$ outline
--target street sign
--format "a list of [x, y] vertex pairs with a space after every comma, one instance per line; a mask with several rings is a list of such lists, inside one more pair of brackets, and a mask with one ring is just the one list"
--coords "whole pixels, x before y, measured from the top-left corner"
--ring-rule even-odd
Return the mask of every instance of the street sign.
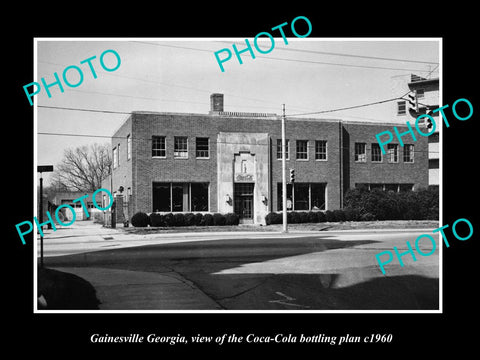
[[37, 172], [43, 173], [44, 172], [53, 172], [53, 165], [44, 165], [42, 166], [37, 166]]

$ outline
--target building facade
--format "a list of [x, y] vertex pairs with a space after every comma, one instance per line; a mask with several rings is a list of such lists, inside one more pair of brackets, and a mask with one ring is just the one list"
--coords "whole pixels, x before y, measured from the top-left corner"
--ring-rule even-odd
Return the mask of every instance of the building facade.
[[[227, 112], [223, 108], [223, 94], [211, 94], [211, 111], [206, 114], [133, 112], [115, 133], [112, 138], [113, 169], [112, 178], [105, 181], [104, 187], [121, 196], [130, 217], [137, 212], [201, 212], [238, 213], [242, 223], [264, 224], [268, 212], [282, 210], [282, 175], [281, 120], [276, 114]], [[383, 155], [375, 137], [377, 133], [397, 127], [402, 130], [403, 125], [383, 123], [347, 122], [336, 119], [292, 118], [287, 116], [286, 125], [287, 142], [286, 157], [287, 170], [294, 169], [296, 182], [287, 184], [287, 209], [297, 211], [342, 209], [344, 191], [359, 186], [396, 191], [406, 191], [428, 186], [428, 139], [418, 136], [416, 142], [408, 135], [403, 138], [404, 146], [400, 146], [397, 138], [389, 144], [388, 153]]]

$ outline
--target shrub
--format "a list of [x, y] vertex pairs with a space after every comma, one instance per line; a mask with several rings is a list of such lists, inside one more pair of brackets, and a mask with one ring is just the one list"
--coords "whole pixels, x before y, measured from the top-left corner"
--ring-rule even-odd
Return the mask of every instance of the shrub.
[[183, 213], [175, 213], [173, 216], [173, 225], [176, 226], [184, 226], [185, 222], [185, 217]]
[[226, 221], [225, 216], [222, 214], [218, 213], [214, 213], [213, 216], [213, 225], [217, 226], [221, 226], [225, 225]]
[[336, 209], [338, 210], [333, 210], [333, 215], [335, 219], [335, 221], [340, 222], [344, 222], [346, 218], [345, 213], [342, 209]]
[[154, 227], [166, 226], [165, 225], [164, 219], [163, 215], [162, 215], [158, 213], [151, 213], [150, 216], [150, 225]]
[[149, 224], [149, 217], [146, 213], [142, 212], [138, 212], [132, 216], [131, 220], [131, 224], [135, 227], [147, 227]]
[[316, 212], [311, 211], [309, 212], [308, 213], [308, 222], [311, 223], [317, 223], [318, 221], [318, 217], [316, 213]]
[[376, 220], [375, 215], [374, 215], [370, 213], [365, 213], [361, 215], [359, 220], [362, 221], [374, 221]]
[[204, 220], [204, 224], [205, 226], [209, 226], [213, 225], [213, 215], [208, 213], [203, 216]]
[[239, 217], [237, 214], [233, 213], [229, 213], [225, 215], [225, 224], [228, 225], [238, 225], [239, 223]]
[[200, 213], [196, 213], [194, 216], [194, 224], [197, 226], [204, 226], [205, 224], [204, 215]]
[[336, 218], [334, 212], [330, 210], [327, 210], [325, 213], [326, 222], [335, 222], [336, 220]]
[[299, 215], [299, 222], [302, 223], [307, 223], [309, 219], [308, 212], [300, 212], [298, 213]]
[[360, 211], [357, 209], [349, 208], [345, 208], [347, 209], [344, 209], [345, 216], [345, 220], [348, 221], [359, 221], [360, 217]]
[[283, 220], [283, 218], [282, 213], [278, 213], [272, 212], [268, 214], [267, 214], [265, 219], [266, 223], [266, 225], [277, 224], [281, 224]]
[[187, 226], [194, 226], [195, 224], [195, 215], [192, 213], [188, 213], [184, 214], [184, 225]]
[[168, 213], [163, 216], [164, 225], [168, 227], [170, 227], [175, 226], [174, 221], [174, 215], [172, 213]]
[[439, 196], [438, 188], [420, 189], [413, 191], [402, 192], [384, 191], [378, 189], [370, 190], [354, 188], [347, 191], [344, 198], [344, 204], [345, 208], [357, 210], [364, 219], [373, 217], [379, 220], [422, 220], [426, 219], [433, 220], [438, 220]]
[[326, 221], [326, 217], [324, 212], [320, 211], [316, 213], [317, 217], [317, 222], [324, 222]]
[[300, 213], [293, 211], [289, 213], [290, 217], [289, 219], [288, 216], [287, 214], [287, 219], [288, 223], [300, 223]]

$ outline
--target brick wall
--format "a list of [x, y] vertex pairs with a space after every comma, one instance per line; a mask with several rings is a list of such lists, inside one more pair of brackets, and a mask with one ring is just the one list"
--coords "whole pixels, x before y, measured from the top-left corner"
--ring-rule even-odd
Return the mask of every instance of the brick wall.
[[[414, 142], [410, 134], [403, 136], [402, 140], [404, 144], [413, 144], [415, 148], [414, 163], [404, 163], [403, 158], [404, 149], [400, 144], [393, 131], [393, 126], [397, 126], [399, 133], [409, 130], [406, 126], [399, 125], [350, 123], [346, 122], [343, 124], [344, 146], [344, 189], [354, 188], [356, 183], [387, 183], [414, 184], [415, 188], [428, 186], [428, 138], [415, 134], [417, 141]], [[383, 155], [381, 162], [372, 162], [371, 155], [371, 148], [373, 143], [378, 143], [375, 135], [384, 131], [390, 131], [394, 134], [391, 144], [398, 144], [398, 163], [389, 163], [387, 154]], [[366, 143], [366, 163], [355, 162], [355, 142], [361, 142]]]
[[[219, 132], [243, 132], [268, 133], [270, 140], [269, 148], [271, 163], [270, 194], [269, 205], [271, 211], [277, 209], [277, 183], [282, 182], [281, 169], [281, 160], [277, 160], [276, 143], [281, 137], [281, 122], [278, 118], [260, 117], [254, 118], [211, 115], [164, 113], [144, 113], [140, 112], [132, 114], [113, 136], [112, 149], [120, 143], [120, 166], [114, 170], [113, 181], [113, 189], [117, 190], [120, 185], [133, 187], [132, 213], [139, 211], [152, 212], [152, 182], [210, 182], [210, 212], [217, 212], [217, 136]], [[327, 183], [327, 209], [341, 208], [343, 192], [357, 183], [413, 183], [417, 186], [428, 186], [428, 139], [417, 135], [417, 142], [411, 142], [408, 136], [403, 138], [405, 143], [415, 144], [415, 163], [406, 165], [403, 161], [403, 149], [399, 146], [399, 162], [391, 165], [384, 156], [382, 163], [371, 163], [369, 150], [377, 133], [387, 130], [393, 131], [393, 125], [364, 123], [343, 123], [338, 120], [300, 119], [287, 119], [286, 126], [287, 137], [290, 141], [290, 154], [286, 169], [294, 168], [296, 173], [296, 182]], [[188, 159], [173, 159], [174, 136], [188, 136]], [[166, 136], [166, 158], [152, 158], [152, 135]], [[195, 137], [209, 137], [209, 159], [197, 159], [195, 155]], [[356, 141], [367, 143], [367, 162], [360, 164], [354, 162], [354, 145]], [[309, 140], [308, 160], [296, 160], [296, 140]], [[327, 140], [327, 161], [315, 160], [315, 140]], [[127, 146], [126, 137], [129, 133], [133, 137], [132, 148], [132, 159], [127, 161], [126, 156]]]

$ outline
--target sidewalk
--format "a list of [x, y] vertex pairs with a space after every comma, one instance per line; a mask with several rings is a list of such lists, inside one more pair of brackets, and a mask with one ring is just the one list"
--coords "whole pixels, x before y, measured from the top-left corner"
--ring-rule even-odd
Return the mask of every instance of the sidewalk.
[[101, 268], [66, 268], [62, 267], [53, 269], [78, 276], [89, 282], [95, 288], [97, 297], [100, 302], [99, 310], [216, 310], [221, 310], [220, 306], [195, 286], [175, 272], [157, 273]]

